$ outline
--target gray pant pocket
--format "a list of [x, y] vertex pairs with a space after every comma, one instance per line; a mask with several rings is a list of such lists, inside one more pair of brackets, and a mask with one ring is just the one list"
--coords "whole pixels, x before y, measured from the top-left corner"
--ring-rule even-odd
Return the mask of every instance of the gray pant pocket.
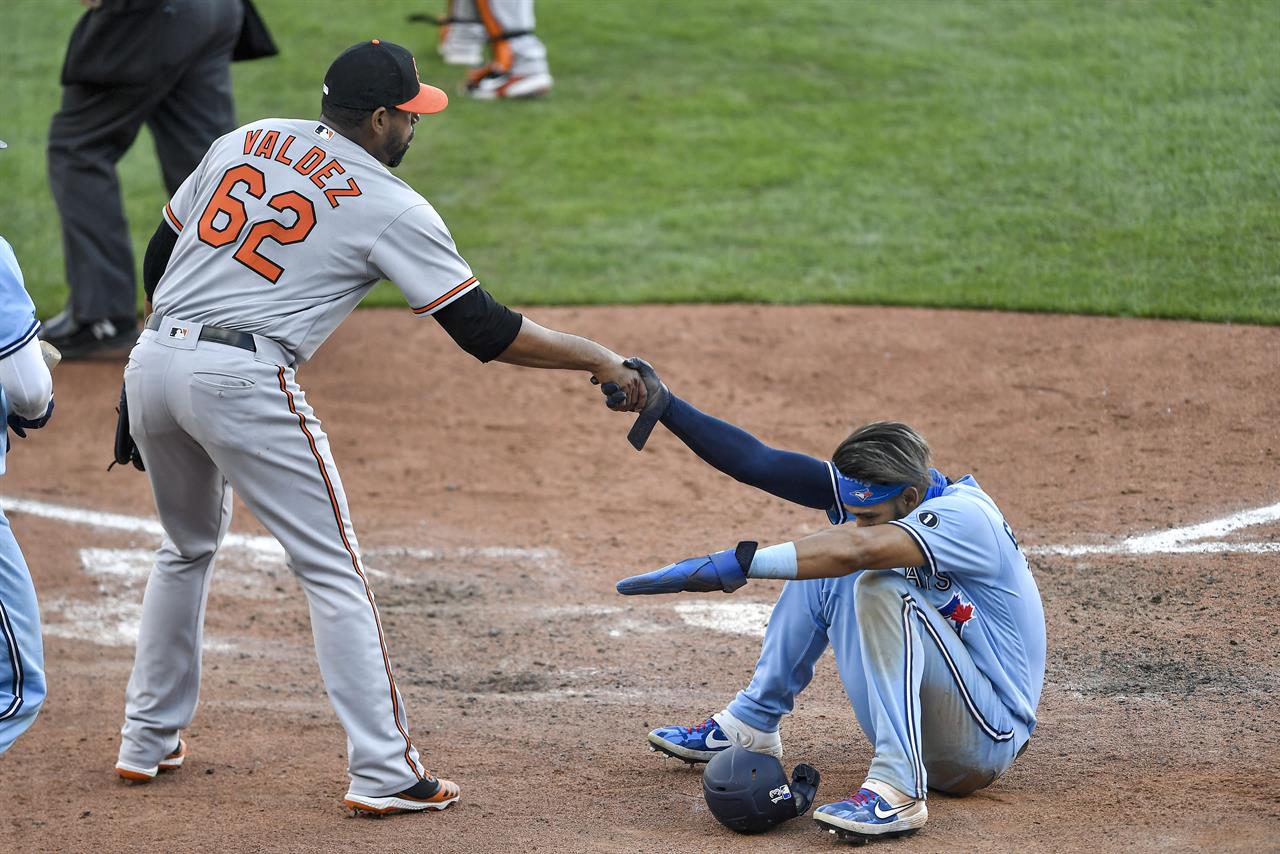
[[254, 388], [255, 382], [251, 379], [233, 374], [207, 371], [197, 371], [192, 373], [192, 379], [195, 383], [219, 390], [234, 390]]

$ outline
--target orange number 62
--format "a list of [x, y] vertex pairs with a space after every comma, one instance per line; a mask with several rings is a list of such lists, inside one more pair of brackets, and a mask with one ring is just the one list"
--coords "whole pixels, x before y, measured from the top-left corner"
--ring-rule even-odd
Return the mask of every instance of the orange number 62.
[[[281, 245], [298, 244], [307, 238], [316, 223], [314, 206], [308, 198], [296, 192], [288, 191], [271, 197], [266, 204], [280, 213], [291, 211], [296, 215], [296, 223], [287, 227], [273, 218], [254, 222], [244, 241], [232, 254], [236, 260], [272, 283], [277, 282], [284, 271], [282, 267], [259, 253], [258, 249], [263, 240], [270, 239]], [[248, 221], [247, 211], [243, 202], [231, 195], [231, 191], [241, 183], [254, 198], [262, 199], [266, 191], [264, 173], [249, 165], [244, 164], [230, 168], [223, 176], [214, 194], [199, 220], [197, 234], [201, 241], [215, 249], [237, 242]], [[222, 226], [215, 226], [218, 213], [226, 214], [227, 220]]]

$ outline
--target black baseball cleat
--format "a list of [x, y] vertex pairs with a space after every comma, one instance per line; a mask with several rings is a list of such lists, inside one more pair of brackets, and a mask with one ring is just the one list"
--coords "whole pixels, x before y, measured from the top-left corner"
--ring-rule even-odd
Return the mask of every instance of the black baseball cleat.
[[355, 794], [349, 791], [342, 802], [356, 814], [363, 813], [378, 815], [435, 810], [443, 810], [460, 799], [460, 788], [452, 781], [428, 776], [407, 789], [389, 796], [375, 797]]
[[127, 356], [137, 340], [138, 334], [135, 318], [106, 318], [82, 324], [72, 320], [66, 311], [51, 320], [49, 325], [41, 333], [42, 338], [59, 349], [64, 360], [97, 359], [112, 359]]

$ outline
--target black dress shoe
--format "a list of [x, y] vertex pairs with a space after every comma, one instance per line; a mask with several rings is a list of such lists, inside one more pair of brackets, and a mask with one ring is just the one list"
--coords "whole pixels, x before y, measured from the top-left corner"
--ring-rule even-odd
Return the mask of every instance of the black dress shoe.
[[63, 339], [68, 338], [80, 329], [80, 325], [75, 319], [69, 306], [42, 325], [39, 336], [42, 340]]
[[60, 350], [64, 360], [102, 359], [122, 358], [127, 355], [136, 342], [139, 332], [134, 318], [105, 318], [80, 325], [66, 337], [56, 337], [46, 334], [45, 339]]

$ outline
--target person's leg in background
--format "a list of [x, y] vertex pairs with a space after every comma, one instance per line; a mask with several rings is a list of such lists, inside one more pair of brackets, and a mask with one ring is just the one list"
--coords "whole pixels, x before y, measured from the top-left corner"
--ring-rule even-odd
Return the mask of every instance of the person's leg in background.
[[476, 9], [487, 33], [493, 56], [489, 63], [468, 73], [467, 93], [480, 100], [511, 99], [537, 97], [549, 91], [553, 85], [545, 46], [534, 33], [535, 23], [533, 0], [474, 0]]
[[193, 53], [191, 61], [177, 74], [165, 97], [153, 108], [146, 121], [153, 136], [167, 191], [171, 196], [199, 163], [214, 140], [236, 128], [230, 68], [231, 56], [241, 29], [242, 5], [239, 0], [187, 0], [184, 16], [192, 26], [207, 31], [208, 40]]
[[41, 336], [59, 348], [65, 359], [124, 356], [136, 341], [136, 286], [133, 251], [115, 165], [133, 143], [144, 120], [159, 96], [149, 87], [115, 87], [75, 84], [63, 87], [62, 107], [52, 118], [47, 152], [50, 187], [61, 218], [65, 267], [69, 290], [67, 308], [44, 325]]
[[193, 40], [191, 48], [182, 52], [183, 61], [152, 84], [124, 86], [76, 84], [64, 85], [62, 107], [52, 120], [48, 145], [48, 167], [51, 190], [62, 220], [64, 257], [69, 291], [67, 308], [44, 325], [41, 337], [58, 347], [65, 359], [124, 357], [137, 339], [137, 293], [134, 258], [116, 166], [133, 143], [144, 121], [154, 136], [166, 188], [171, 195], [201, 159], [214, 139], [235, 127], [229, 65], [243, 16], [240, 0], [178, 0], [175, 13], [181, 16], [184, 36]]
[[448, 0], [445, 16], [441, 22], [437, 49], [445, 64], [473, 67], [483, 65], [483, 51], [488, 39], [488, 34], [476, 8], [475, 0]]

